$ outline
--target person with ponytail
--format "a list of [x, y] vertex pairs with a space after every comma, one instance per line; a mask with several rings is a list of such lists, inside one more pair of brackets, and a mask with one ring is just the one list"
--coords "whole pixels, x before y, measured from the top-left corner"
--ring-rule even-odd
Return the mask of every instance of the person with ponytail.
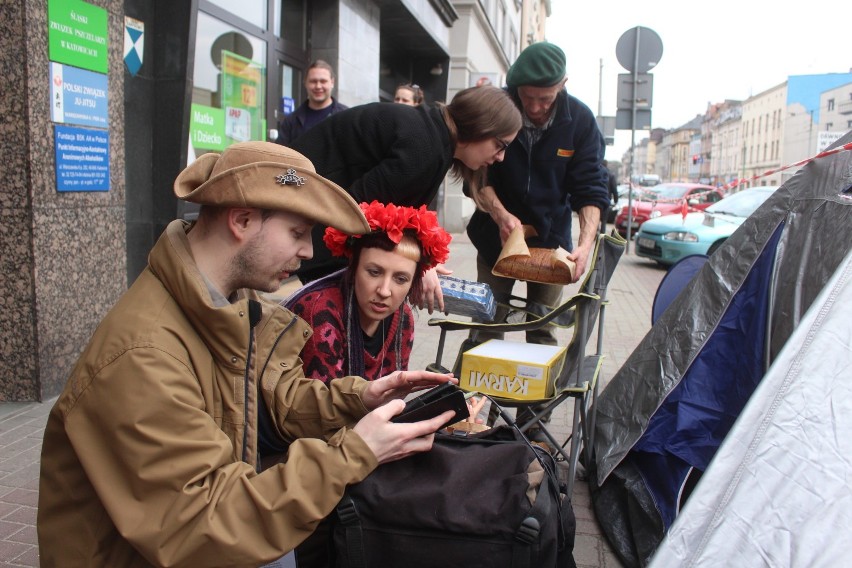
[[348, 267], [310, 283], [297, 291], [285, 301], [286, 307], [307, 322], [315, 330], [302, 350], [303, 369], [306, 376], [328, 382], [336, 378], [353, 375], [373, 380], [396, 370], [407, 370], [413, 341], [414, 326], [409, 298], [419, 293], [425, 272], [448, 259], [451, 236], [438, 224], [437, 215], [423, 206], [417, 208], [375, 202], [359, 204], [372, 230], [365, 235], [351, 236], [331, 226], [325, 230], [324, 242], [334, 256], [348, 259]]
[[[374, 103], [357, 106], [331, 116], [289, 144], [312, 161], [318, 173], [340, 185], [358, 202], [379, 202], [414, 207], [431, 204], [448, 173], [475, 189], [483, 186], [488, 166], [503, 159], [505, 149], [512, 143], [522, 126], [521, 114], [507, 92], [495, 87], [474, 87], [459, 91], [449, 104], [422, 105], [415, 107], [399, 104]], [[344, 267], [344, 262], [332, 256], [323, 242], [324, 227], [317, 226], [313, 232], [314, 257], [303, 263], [297, 274], [304, 284]], [[443, 310], [443, 301], [436, 272], [426, 275], [421, 297], [412, 299], [418, 307]]]

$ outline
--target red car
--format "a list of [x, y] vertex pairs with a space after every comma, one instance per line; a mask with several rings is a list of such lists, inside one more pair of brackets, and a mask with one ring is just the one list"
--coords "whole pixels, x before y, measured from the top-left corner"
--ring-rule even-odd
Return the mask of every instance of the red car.
[[[724, 197], [724, 193], [717, 188], [707, 185], [691, 183], [665, 183], [649, 188], [654, 194], [646, 194], [642, 200], [632, 202], [632, 225], [631, 236], [636, 234], [639, 228], [645, 221], [664, 215], [681, 212], [685, 198], [687, 205], [687, 210], [691, 212], [703, 210]], [[628, 207], [624, 206], [618, 213], [615, 222], [618, 233], [627, 237], [628, 213]]]

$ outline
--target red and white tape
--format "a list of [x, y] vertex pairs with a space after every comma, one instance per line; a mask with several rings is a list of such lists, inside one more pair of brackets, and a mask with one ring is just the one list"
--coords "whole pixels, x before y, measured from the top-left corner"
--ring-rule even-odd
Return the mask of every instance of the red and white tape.
[[852, 150], [852, 142], [821, 152], [816, 155], [792, 164], [769, 170], [749, 178], [737, 179], [719, 188], [725, 191], [734, 188], [741, 184], [750, 182], [791, 168], [802, 166], [808, 163], [840, 152]]
[[[773, 174], [793, 168], [802, 166], [813, 161], [845, 151], [852, 151], [852, 142], [821, 152], [809, 158], [784, 166], [766, 171], [748, 178], [738, 179], [721, 186], [716, 187], [724, 192], [739, 186]], [[711, 192], [708, 191], [689, 194], [691, 195], [682, 198], [662, 199], [654, 199], [654, 203], [681, 203], [681, 213], [684, 219], [689, 211], [687, 199], [698, 198]]]

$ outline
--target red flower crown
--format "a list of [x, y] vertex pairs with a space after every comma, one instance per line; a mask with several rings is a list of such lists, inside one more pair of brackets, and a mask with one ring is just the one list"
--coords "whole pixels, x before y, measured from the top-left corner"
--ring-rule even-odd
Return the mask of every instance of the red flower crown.
[[[436, 213], [427, 209], [425, 205], [418, 208], [389, 204], [385, 205], [377, 201], [359, 204], [373, 232], [384, 232], [392, 242], [399, 244], [406, 230], [412, 231], [420, 244], [423, 256], [419, 264], [424, 271], [445, 262], [449, 255], [449, 244], [452, 238], [439, 224]], [[353, 240], [361, 235], [350, 236], [335, 228], [327, 227], [323, 239], [333, 256], [351, 257]]]

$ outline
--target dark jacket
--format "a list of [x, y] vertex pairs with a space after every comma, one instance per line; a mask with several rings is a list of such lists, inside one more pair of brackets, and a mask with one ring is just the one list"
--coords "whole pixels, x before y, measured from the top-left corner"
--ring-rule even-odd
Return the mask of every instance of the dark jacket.
[[[285, 117], [279, 124], [278, 129], [278, 137], [275, 141], [282, 145], [289, 146], [291, 142], [305, 132], [305, 123], [308, 105], [307, 99], [293, 112]], [[338, 102], [332, 97], [330, 116], [349, 108]]]
[[[529, 148], [523, 129], [507, 150], [503, 161], [489, 167], [489, 181], [505, 208], [523, 223], [534, 226], [539, 236], [528, 241], [530, 246], [572, 250], [571, 234], [572, 212], [587, 206], [595, 206], [605, 211], [609, 204], [606, 169], [602, 164], [605, 148], [604, 141], [592, 112], [587, 106], [563, 90], [557, 97], [554, 121], [536, 144]], [[499, 229], [488, 213], [477, 210], [472, 216], [467, 228], [467, 232], [478, 251], [489, 264], [495, 264], [501, 249]]]
[[617, 202], [619, 198], [617, 186], [617, 181], [615, 176], [612, 172], [608, 172], [608, 189], [610, 197], [611, 204], [614, 206]]
[[[453, 162], [454, 149], [451, 145], [448, 128], [439, 109], [423, 105], [418, 107], [389, 103], [371, 103], [351, 108], [328, 118], [305, 133], [290, 145], [312, 161], [317, 172], [346, 189], [357, 202], [378, 202], [409, 206], [428, 205], [436, 196], [439, 188]], [[343, 262], [332, 258], [322, 242], [324, 227], [316, 226], [313, 233], [314, 259], [302, 263], [299, 275], [304, 282], [329, 273], [342, 266]]]

